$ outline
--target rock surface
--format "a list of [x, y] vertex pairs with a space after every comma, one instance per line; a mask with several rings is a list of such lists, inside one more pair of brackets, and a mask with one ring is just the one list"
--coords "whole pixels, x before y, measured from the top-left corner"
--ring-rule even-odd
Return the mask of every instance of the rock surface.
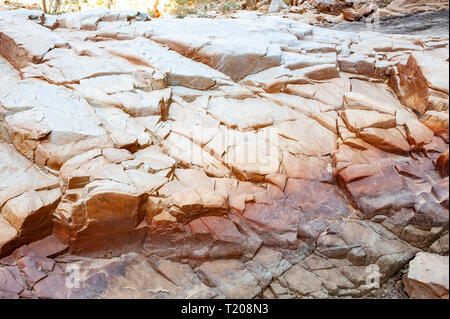
[[[380, 297], [386, 287], [421, 250], [448, 256], [448, 37], [390, 35], [372, 32], [350, 33], [324, 29], [276, 16], [257, 16], [239, 19], [161, 19], [148, 21], [136, 12], [100, 11], [60, 15], [53, 23], [22, 11], [0, 11], [0, 258], [0, 298], [301, 298]], [[416, 281], [432, 286], [412, 261], [405, 285], [411, 296], [423, 290], [415, 289]]]
[[438, 298], [443, 299], [449, 299], [449, 276], [448, 272], [449, 266], [449, 257], [426, 253], [419, 253], [409, 264], [409, 269], [407, 274], [403, 278], [406, 292], [414, 299], [434, 299]]

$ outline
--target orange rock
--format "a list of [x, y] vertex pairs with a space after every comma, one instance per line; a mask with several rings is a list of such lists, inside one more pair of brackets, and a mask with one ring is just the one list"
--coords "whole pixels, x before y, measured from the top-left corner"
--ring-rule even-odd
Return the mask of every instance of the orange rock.
[[449, 151], [447, 148], [447, 151], [441, 154], [438, 159], [436, 163], [437, 168], [442, 177], [448, 177], [449, 175]]

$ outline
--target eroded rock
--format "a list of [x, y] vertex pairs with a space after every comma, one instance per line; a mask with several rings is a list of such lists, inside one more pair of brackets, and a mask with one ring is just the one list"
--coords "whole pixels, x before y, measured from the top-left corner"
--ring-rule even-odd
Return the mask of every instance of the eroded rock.
[[[96, 10], [53, 17], [32, 12], [10, 12], [0, 14], [0, 290], [0, 298], [291, 298], [368, 297], [381, 296], [385, 288], [420, 250], [443, 255], [439, 257], [418, 254], [403, 280], [410, 296], [447, 296], [438, 278], [448, 267], [448, 261], [430, 275], [416, 269], [419, 258], [436, 265], [448, 252], [448, 78], [447, 38], [408, 37], [370, 32], [352, 33], [322, 29], [278, 16], [251, 15], [234, 19], [153, 19], [135, 11]], [[355, 18], [372, 14], [371, 2], [316, 1], [320, 10]], [[79, 286], [66, 285], [75, 266], [80, 271]]]
[[439, 298], [444, 299], [448, 299], [448, 288], [449, 284], [448, 271], [448, 256], [441, 256], [433, 254], [421, 252], [409, 263], [409, 268], [408, 273], [404, 275], [403, 280], [406, 292], [414, 299], [434, 299]]

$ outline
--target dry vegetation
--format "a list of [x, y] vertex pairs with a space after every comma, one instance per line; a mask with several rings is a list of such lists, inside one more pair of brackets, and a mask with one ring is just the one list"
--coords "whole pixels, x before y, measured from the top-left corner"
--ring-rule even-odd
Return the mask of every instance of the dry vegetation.
[[239, 10], [255, 6], [257, 0], [0, 0], [0, 6], [7, 9], [27, 8], [30, 9], [42, 9], [47, 12], [53, 14], [57, 14], [67, 12], [74, 12], [89, 8], [127, 9], [137, 9], [141, 11], [146, 11], [153, 17], [163, 14], [168, 14], [176, 16], [180, 18], [190, 15], [202, 17], [208, 15], [208, 12], [213, 11], [226, 15]]

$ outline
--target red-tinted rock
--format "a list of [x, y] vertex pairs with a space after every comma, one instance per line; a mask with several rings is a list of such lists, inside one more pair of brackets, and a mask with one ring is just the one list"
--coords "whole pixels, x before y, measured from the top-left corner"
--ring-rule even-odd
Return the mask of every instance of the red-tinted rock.
[[448, 177], [449, 175], [449, 151], [447, 148], [447, 151], [441, 154], [437, 160], [436, 165], [438, 170], [442, 177]]
[[397, 171], [392, 167], [385, 167], [379, 174], [364, 178], [350, 183], [346, 185], [347, 190], [365, 218], [371, 218], [377, 213], [384, 210], [413, 207], [417, 200], [416, 196], [411, 192], [403, 177], [399, 175]]

